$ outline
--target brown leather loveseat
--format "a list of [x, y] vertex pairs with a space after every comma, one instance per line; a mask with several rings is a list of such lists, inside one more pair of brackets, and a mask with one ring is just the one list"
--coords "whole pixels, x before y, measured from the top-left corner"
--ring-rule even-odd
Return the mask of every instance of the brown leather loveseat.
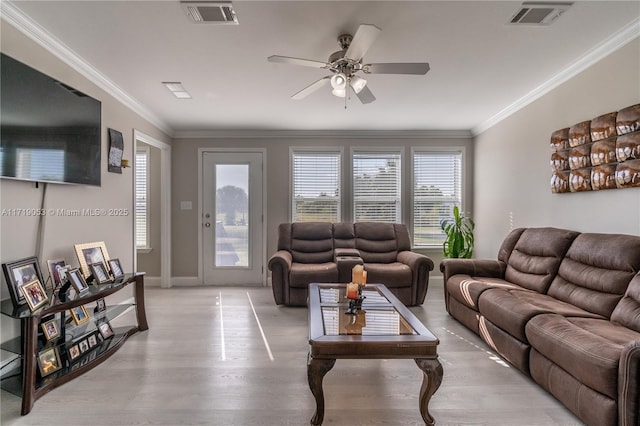
[[367, 279], [369, 283], [383, 283], [407, 306], [423, 304], [427, 292], [429, 273], [434, 267], [432, 260], [426, 256], [411, 251], [410, 237], [406, 225], [400, 224], [369, 222], [349, 223], [311, 222], [281, 223], [278, 230], [278, 251], [269, 259], [269, 268], [272, 272], [272, 285], [275, 302], [279, 305], [306, 306], [308, 294], [308, 284], [315, 282], [326, 283], [349, 282], [351, 278], [351, 269], [357, 264], [363, 264], [368, 274]]
[[483, 340], [503, 357], [553, 395], [586, 424], [594, 426], [640, 425], [640, 273], [640, 237], [632, 235], [581, 233], [555, 228], [521, 228], [512, 231], [502, 243], [497, 260], [480, 260], [444, 259], [439, 267], [444, 274], [445, 302], [448, 313], [481, 336]]

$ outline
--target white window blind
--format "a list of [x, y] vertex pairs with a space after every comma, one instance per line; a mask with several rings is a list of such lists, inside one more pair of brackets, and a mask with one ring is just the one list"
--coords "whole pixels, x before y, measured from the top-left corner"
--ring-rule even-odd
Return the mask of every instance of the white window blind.
[[135, 162], [135, 214], [136, 248], [149, 248], [148, 231], [148, 174], [149, 150], [141, 149], [136, 151]]
[[413, 207], [414, 211], [413, 218], [413, 242], [415, 246], [429, 246], [442, 245], [445, 237], [440, 227], [441, 219], [451, 216], [454, 205], [461, 207], [462, 201], [462, 152], [415, 152], [413, 158], [413, 192], [414, 200]]
[[341, 184], [341, 156], [340, 152], [326, 152], [294, 151], [292, 155], [292, 221], [297, 222], [321, 221], [336, 222], [341, 221]]
[[361, 152], [354, 152], [353, 157], [353, 188], [354, 222], [371, 221], [397, 223], [401, 223], [401, 153]]

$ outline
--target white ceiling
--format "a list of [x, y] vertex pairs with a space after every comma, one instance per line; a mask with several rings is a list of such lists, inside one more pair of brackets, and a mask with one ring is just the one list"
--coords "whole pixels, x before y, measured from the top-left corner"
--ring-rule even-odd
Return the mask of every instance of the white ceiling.
[[[522, 2], [506, 1], [233, 1], [240, 26], [196, 24], [187, 19], [178, 1], [10, 1], [30, 20], [142, 106], [147, 117], [176, 136], [202, 131], [247, 130], [471, 130], [477, 133], [507, 113], [619, 45], [640, 34], [640, 1], [578, 1], [551, 26], [538, 27], [507, 24]], [[329, 85], [301, 101], [290, 100], [291, 95], [327, 74], [326, 70], [266, 62], [272, 54], [324, 61], [339, 48], [336, 38], [341, 33], [354, 33], [361, 23], [374, 24], [383, 30], [364, 58], [364, 62], [429, 62], [432, 70], [425, 76], [371, 75], [366, 78], [378, 101], [364, 106], [354, 96], [344, 109], [344, 100], [331, 95]], [[163, 85], [162, 81], [180, 81], [193, 97], [189, 100], [175, 99]]]

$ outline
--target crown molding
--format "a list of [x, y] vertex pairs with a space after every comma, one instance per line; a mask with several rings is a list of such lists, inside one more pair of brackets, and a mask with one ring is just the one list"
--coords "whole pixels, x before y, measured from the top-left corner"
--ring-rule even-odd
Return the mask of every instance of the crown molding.
[[604, 58], [640, 36], [640, 18], [636, 18], [611, 36], [587, 52], [580, 58], [549, 80], [545, 82], [483, 122], [471, 129], [473, 136], [477, 136], [541, 97], [595, 64]]
[[55, 56], [124, 105], [167, 134], [173, 136], [173, 129], [137, 100], [124, 91], [95, 68], [58, 40], [9, 1], [0, 1], [0, 18], [11, 25]]
[[372, 139], [466, 139], [472, 138], [472, 133], [468, 130], [417, 130], [413, 131], [365, 130], [241, 130], [214, 130], [192, 131], [176, 131], [174, 135], [174, 139], [201, 139], [205, 138], [214, 139], [220, 138], [229, 139], [236, 139], [240, 138], [253, 139], [280, 139], [329, 138]]

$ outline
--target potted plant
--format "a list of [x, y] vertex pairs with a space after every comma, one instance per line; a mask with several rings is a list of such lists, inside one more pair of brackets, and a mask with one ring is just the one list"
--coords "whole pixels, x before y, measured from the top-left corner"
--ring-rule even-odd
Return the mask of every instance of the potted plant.
[[460, 213], [458, 206], [454, 206], [453, 211], [453, 217], [447, 218], [441, 220], [441, 228], [446, 235], [446, 239], [443, 245], [443, 253], [445, 257], [452, 258], [471, 258], [473, 253], [474, 243], [474, 237], [473, 233], [475, 225], [474, 221], [463, 213]]

